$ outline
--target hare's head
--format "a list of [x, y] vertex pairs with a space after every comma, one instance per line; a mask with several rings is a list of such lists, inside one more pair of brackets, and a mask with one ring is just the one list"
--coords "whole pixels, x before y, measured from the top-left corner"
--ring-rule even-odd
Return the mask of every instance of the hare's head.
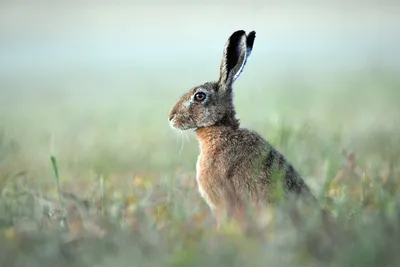
[[247, 59], [251, 53], [255, 37], [255, 32], [253, 31], [246, 35], [245, 31], [239, 30], [232, 34], [226, 43], [220, 68], [220, 76], [218, 81], [214, 82], [209, 82], [196, 86], [183, 95], [175, 104], [170, 111], [169, 116], [169, 120], [172, 126], [181, 130], [196, 129], [203, 127], [208, 127], [214, 125], [226, 125], [238, 127], [238, 122], [235, 118], [235, 112], [232, 100], [232, 85], [244, 69]]

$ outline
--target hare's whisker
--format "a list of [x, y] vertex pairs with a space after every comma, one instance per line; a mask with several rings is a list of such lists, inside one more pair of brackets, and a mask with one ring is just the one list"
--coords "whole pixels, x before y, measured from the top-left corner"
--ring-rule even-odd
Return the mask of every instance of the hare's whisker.
[[188, 136], [186, 132], [183, 132], [184, 135], [186, 139], [189, 143], [190, 145], [191, 143], [190, 138]]
[[181, 130], [179, 135], [181, 139], [181, 147], [179, 153], [179, 155], [182, 153], [184, 144], [183, 134], [183, 130], [182, 132]]

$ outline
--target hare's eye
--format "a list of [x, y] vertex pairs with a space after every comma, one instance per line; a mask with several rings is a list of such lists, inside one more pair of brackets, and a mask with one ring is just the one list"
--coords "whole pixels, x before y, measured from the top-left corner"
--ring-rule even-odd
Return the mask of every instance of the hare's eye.
[[202, 92], [197, 92], [199, 93], [196, 93], [194, 97], [196, 101], [201, 102], [205, 100], [206, 96], [206, 94]]

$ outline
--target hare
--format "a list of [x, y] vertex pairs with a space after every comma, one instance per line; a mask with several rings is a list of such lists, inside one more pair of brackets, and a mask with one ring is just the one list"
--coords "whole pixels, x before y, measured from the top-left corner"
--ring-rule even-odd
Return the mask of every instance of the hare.
[[178, 99], [169, 113], [169, 121], [172, 127], [181, 130], [194, 130], [200, 145], [200, 154], [197, 161], [196, 170], [196, 176], [199, 192], [209, 206], [220, 225], [225, 215], [240, 219], [248, 202], [255, 207], [273, 202], [274, 190], [277, 190], [277, 184], [274, 180], [281, 182], [284, 195], [304, 196], [315, 199], [300, 175], [281, 153], [257, 133], [248, 129], [240, 128], [239, 121], [235, 115], [235, 108], [233, 102], [233, 84], [242, 72], [251, 53], [256, 35], [254, 30], [247, 34], [242, 29], [233, 33], [226, 42], [220, 67], [220, 75], [218, 81], [208, 82], [194, 87]]

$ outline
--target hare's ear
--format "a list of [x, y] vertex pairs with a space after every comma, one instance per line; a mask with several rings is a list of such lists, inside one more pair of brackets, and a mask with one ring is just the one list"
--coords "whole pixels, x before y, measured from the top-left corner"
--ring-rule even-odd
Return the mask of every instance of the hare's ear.
[[225, 89], [230, 90], [234, 81], [239, 77], [245, 66], [247, 59], [250, 55], [252, 50], [255, 38], [255, 31], [250, 32], [247, 36], [244, 30], [240, 30], [233, 33], [230, 37], [226, 43], [222, 59], [220, 70], [220, 74], [219, 83], [220, 87]]

